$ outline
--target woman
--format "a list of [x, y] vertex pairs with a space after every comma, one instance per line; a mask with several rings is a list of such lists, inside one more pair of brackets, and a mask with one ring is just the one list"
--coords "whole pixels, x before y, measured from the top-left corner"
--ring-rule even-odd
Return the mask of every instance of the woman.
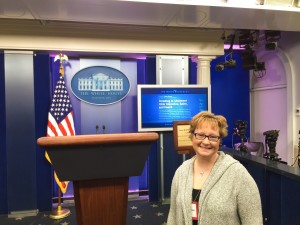
[[193, 117], [190, 123], [190, 135], [195, 153], [195, 156], [183, 163], [176, 171], [172, 182], [170, 202], [170, 209], [167, 224], [172, 225], [262, 225], [262, 216], [261, 201], [259, 191], [255, 182], [244, 166], [230, 156], [218, 150], [221, 144], [222, 138], [226, 137], [228, 132], [227, 128], [228, 126], [225, 117], [207, 112], [201, 112]]

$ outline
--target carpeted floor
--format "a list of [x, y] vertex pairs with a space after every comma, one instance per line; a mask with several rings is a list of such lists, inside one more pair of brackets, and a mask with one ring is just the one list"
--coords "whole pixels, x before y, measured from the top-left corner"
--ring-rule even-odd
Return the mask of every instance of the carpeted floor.
[[[162, 225], [166, 224], [169, 208], [169, 204], [163, 204], [160, 202], [150, 202], [146, 198], [146, 200], [128, 200], [127, 217], [127, 225]], [[0, 215], [0, 225], [76, 225], [76, 214], [75, 210], [74, 203], [67, 204], [63, 204], [63, 207], [68, 209], [72, 212], [68, 217], [61, 219], [51, 219], [49, 216], [51, 212], [40, 212], [35, 216], [21, 217], [21, 216], [10, 218], [6, 215]]]

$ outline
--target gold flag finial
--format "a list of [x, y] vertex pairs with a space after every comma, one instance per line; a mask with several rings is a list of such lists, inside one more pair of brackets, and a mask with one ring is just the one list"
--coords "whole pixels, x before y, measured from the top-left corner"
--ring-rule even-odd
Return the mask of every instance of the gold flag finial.
[[57, 61], [59, 58], [60, 62], [60, 66], [59, 73], [62, 75], [60, 76], [64, 76], [64, 70], [63, 63], [64, 61], [68, 61], [68, 59], [67, 55], [61, 53], [57, 55], [56, 55], [54, 59], [54, 61]]

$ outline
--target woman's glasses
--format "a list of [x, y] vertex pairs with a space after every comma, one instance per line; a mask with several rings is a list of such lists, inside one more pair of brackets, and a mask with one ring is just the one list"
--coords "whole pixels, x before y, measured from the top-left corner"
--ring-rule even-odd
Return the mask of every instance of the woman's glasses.
[[208, 138], [209, 141], [213, 142], [217, 142], [220, 138], [219, 136], [210, 135], [208, 136], [204, 134], [200, 133], [194, 133], [195, 138], [198, 140], [205, 140], [203, 139]]

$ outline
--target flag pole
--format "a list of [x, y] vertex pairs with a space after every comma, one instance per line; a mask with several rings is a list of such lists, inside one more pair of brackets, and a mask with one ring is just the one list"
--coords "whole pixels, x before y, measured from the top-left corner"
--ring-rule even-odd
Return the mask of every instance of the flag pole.
[[[55, 219], [61, 219], [66, 217], [70, 215], [70, 210], [65, 208], [62, 208], [62, 203], [61, 198], [62, 192], [60, 187], [57, 183], [58, 189], [58, 204], [56, 209], [52, 211], [52, 212], [49, 216], [50, 218]], [[54, 61], [58, 60], [59, 58], [60, 62], [60, 67], [59, 72], [60, 76], [64, 76], [63, 62], [64, 60], [67, 61], [68, 59], [69, 58], [65, 55], [61, 53], [60, 54], [55, 56]]]
[[61, 219], [66, 217], [70, 215], [70, 210], [65, 208], [62, 208], [61, 201], [61, 190], [59, 186], [58, 189], [58, 205], [56, 209], [52, 211], [52, 212], [49, 216], [50, 218], [55, 219]]

